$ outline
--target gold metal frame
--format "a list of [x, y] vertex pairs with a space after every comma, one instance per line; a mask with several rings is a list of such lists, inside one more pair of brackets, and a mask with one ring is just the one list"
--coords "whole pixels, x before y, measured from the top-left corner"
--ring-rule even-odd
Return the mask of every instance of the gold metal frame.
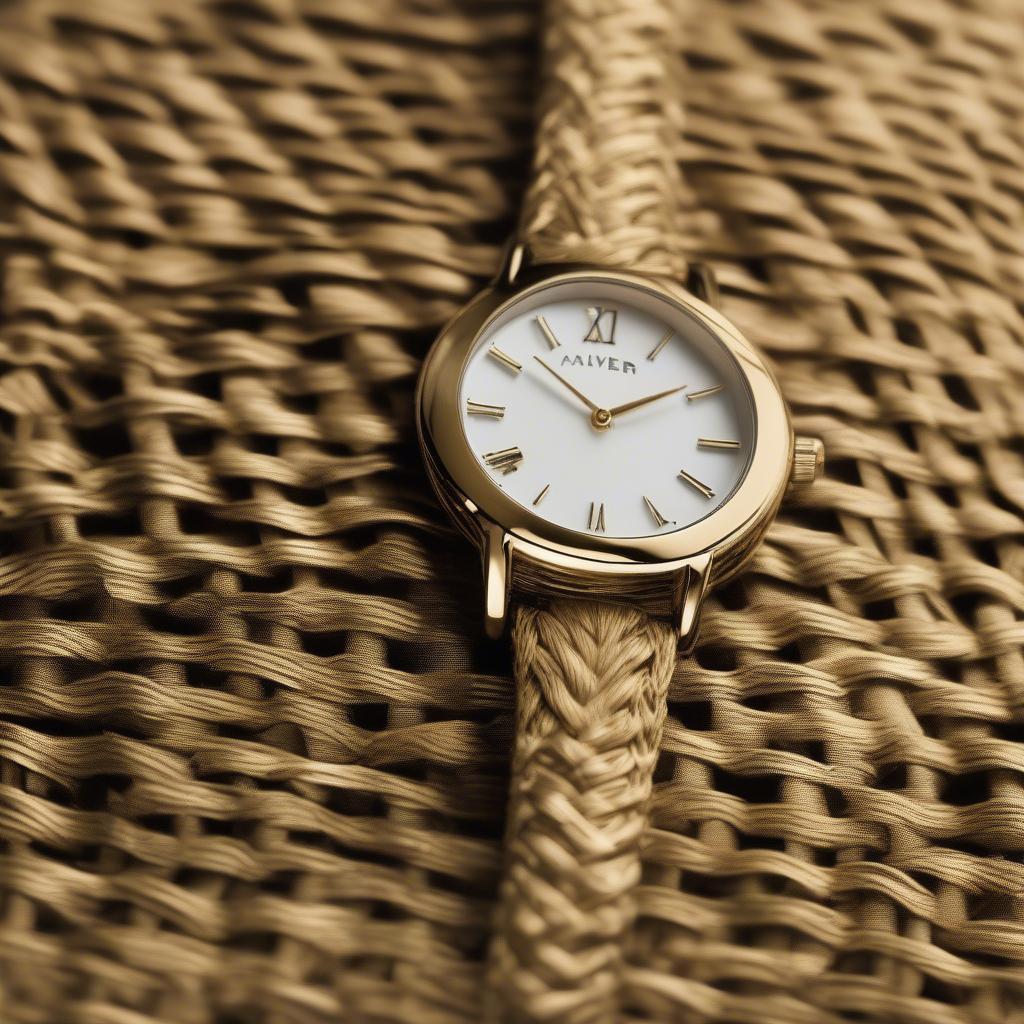
[[[488, 632], [495, 636], [503, 629], [515, 554], [558, 572], [563, 579], [580, 578], [580, 594], [588, 590], [586, 581], [602, 576], [630, 580], [638, 576], [663, 577], [684, 642], [693, 640], [700, 603], [709, 582], [719, 583], [736, 571], [751, 554], [774, 517], [791, 477], [794, 441], [788, 413], [775, 379], [753, 346], [720, 313], [672, 280], [586, 267], [540, 267], [521, 273], [513, 260], [511, 269], [478, 295], [444, 327], [425, 361], [417, 392], [417, 425], [425, 461], [439, 500], [467, 536], [480, 547], [484, 560]], [[478, 338], [509, 306], [546, 289], [573, 282], [622, 285], [671, 304], [709, 329], [733, 356], [748, 387], [756, 415], [753, 447], [746, 474], [729, 499], [699, 522], [671, 533], [626, 539], [579, 533], [554, 525], [509, 497], [490, 477], [469, 448], [461, 422], [459, 396], [463, 368]]]

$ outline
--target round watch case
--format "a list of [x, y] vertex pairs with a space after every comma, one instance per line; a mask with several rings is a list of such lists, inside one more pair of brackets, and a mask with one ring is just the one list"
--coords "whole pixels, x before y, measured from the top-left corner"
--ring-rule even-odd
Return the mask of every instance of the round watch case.
[[[673, 573], [697, 559], [711, 557], [710, 575], [715, 583], [734, 573], [752, 552], [775, 515], [791, 477], [794, 439], [788, 413], [777, 383], [755, 348], [722, 315], [673, 280], [594, 268], [535, 268], [528, 282], [510, 284], [499, 279], [475, 297], [442, 329], [424, 364], [417, 391], [417, 427], [426, 465], [439, 499], [470, 539], [477, 542], [500, 531], [504, 544], [527, 547], [531, 557], [555, 566], [560, 572], [585, 574]], [[728, 499], [706, 517], [681, 529], [653, 536], [622, 538], [578, 532], [555, 525], [511, 498], [494, 481], [469, 448], [460, 415], [460, 386], [463, 369], [479, 337], [513, 305], [534, 298], [543, 290], [574, 283], [624, 294], [639, 308], [662, 308], [664, 302], [712, 333], [736, 362], [753, 403], [754, 428], [753, 447], [745, 474]]]

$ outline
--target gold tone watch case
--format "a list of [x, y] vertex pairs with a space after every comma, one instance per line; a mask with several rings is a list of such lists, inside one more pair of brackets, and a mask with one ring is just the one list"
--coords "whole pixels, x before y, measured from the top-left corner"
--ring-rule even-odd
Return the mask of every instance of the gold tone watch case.
[[[719, 312], [672, 279], [580, 266], [526, 266], [522, 246], [511, 247], [501, 274], [442, 329], [423, 366], [416, 397], [418, 437], [429, 476], [441, 504], [482, 554], [485, 585], [485, 620], [488, 636], [497, 637], [504, 631], [512, 588], [540, 597], [573, 595], [632, 602], [673, 620], [683, 649], [693, 646], [706, 588], [726, 581], [750, 558], [775, 516], [792, 475], [794, 439], [788, 413], [776, 381], [754, 347]], [[461, 421], [459, 399], [462, 371], [479, 335], [512, 304], [534, 293], [568, 282], [613, 283], [634, 288], [669, 303], [710, 329], [734, 358], [748, 386], [754, 407], [754, 446], [746, 474], [729, 499], [702, 520], [671, 533], [639, 538], [618, 538], [578, 533], [553, 524], [513, 500], [493, 481], [471, 452]]]

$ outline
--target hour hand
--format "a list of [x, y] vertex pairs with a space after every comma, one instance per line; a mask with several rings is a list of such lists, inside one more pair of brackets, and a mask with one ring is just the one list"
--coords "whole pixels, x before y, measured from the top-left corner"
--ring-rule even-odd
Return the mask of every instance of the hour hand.
[[568, 390], [581, 401], [593, 412], [598, 412], [600, 408], [566, 379], [558, 373], [540, 357], [535, 355], [535, 360]]

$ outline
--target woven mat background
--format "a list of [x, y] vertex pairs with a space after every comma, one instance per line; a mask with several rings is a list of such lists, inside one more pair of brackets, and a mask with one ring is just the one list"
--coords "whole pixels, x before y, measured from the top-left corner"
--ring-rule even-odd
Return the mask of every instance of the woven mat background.
[[[478, 567], [435, 508], [415, 451], [410, 407], [417, 366], [437, 327], [493, 270], [525, 180], [530, 134], [534, 4], [425, 0], [34, 0], [0, 7], [0, 754], [0, 1020], [14, 1024], [276, 1024], [474, 1021], [499, 858], [511, 700], [508, 652], [480, 640]], [[675, 676], [627, 987], [630, 1019], [795, 1024], [846, 1020], [940, 1024], [1024, 1021], [1024, 137], [1024, 7], [1011, 1], [704, 0], [692, 10], [683, 162], [689, 189], [688, 249], [711, 258], [726, 286], [724, 309], [772, 356], [801, 430], [825, 437], [829, 478], [789, 507], [750, 572], [712, 601], [702, 646]]]

